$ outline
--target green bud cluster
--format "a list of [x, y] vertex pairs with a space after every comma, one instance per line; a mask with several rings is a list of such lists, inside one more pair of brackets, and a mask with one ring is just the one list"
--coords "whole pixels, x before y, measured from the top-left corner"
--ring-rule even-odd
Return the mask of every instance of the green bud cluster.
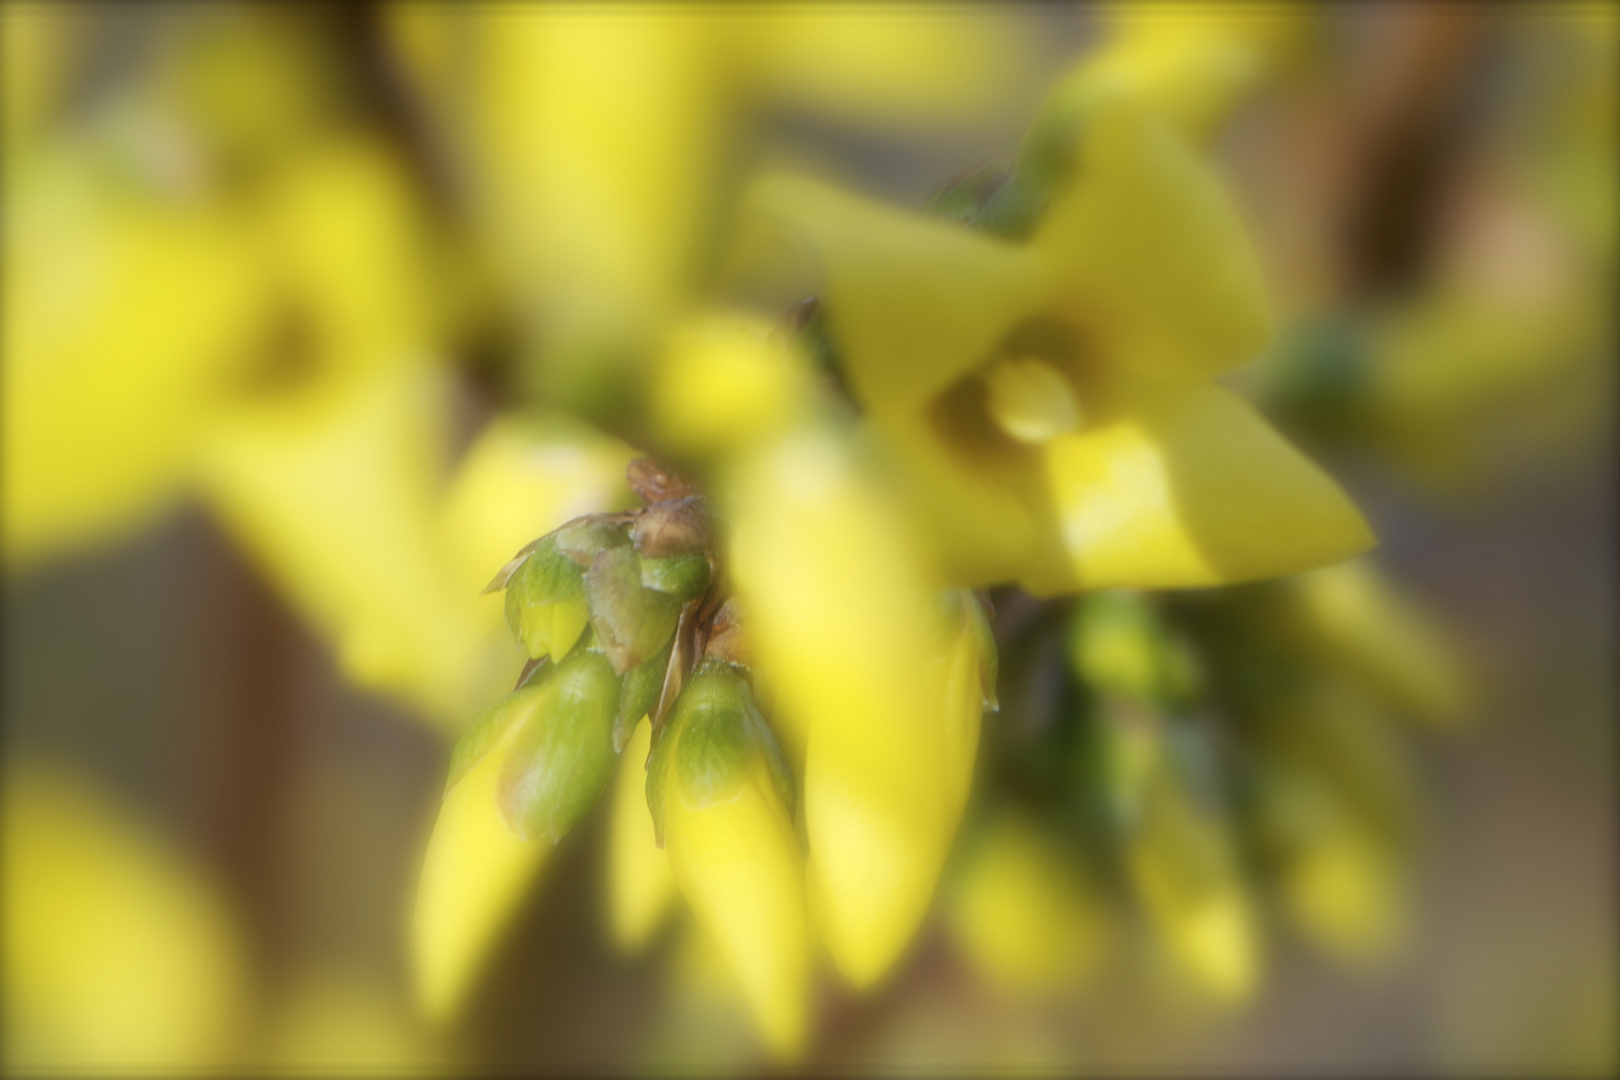
[[675, 655], [678, 637], [690, 623], [689, 638], [712, 618], [710, 532], [704, 501], [683, 484], [645, 461], [632, 463], [630, 482], [649, 504], [638, 510], [578, 517], [526, 546], [500, 572], [485, 591], [504, 589], [507, 624], [530, 660], [515, 690], [485, 710], [465, 731], [452, 756], [449, 787], [498, 743], [505, 747], [497, 794], [501, 814], [514, 831], [527, 838], [548, 837], [555, 843], [583, 817], [603, 790], [615, 762], [643, 715], [659, 720], [667, 690], [679, 691], [692, 650]]
[[486, 591], [505, 589], [505, 614], [512, 633], [530, 660], [515, 690], [484, 711], [465, 731], [452, 756], [449, 787], [498, 744], [504, 748], [497, 788], [498, 808], [511, 829], [526, 838], [562, 839], [594, 805], [642, 716], [652, 720], [655, 738], [648, 762], [647, 796], [661, 844], [665, 790], [672, 776], [682, 799], [704, 805], [728, 798], [760, 768], [791, 813], [795, 797], [791, 772], [754, 698], [740, 609], [715, 587], [709, 518], [704, 501], [683, 482], [642, 459], [630, 466], [630, 484], [648, 504], [637, 510], [579, 517], [526, 546], [501, 570]]

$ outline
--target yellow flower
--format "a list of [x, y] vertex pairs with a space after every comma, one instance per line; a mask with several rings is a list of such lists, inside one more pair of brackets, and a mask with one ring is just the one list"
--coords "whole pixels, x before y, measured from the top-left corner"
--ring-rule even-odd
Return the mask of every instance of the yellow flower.
[[431, 1019], [442, 1022], [453, 1017], [463, 1004], [475, 978], [522, 900], [531, 890], [554, 846], [549, 837], [523, 838], [507, 823], [499, 804], [502, 774], [513, 747], [537, 708], [545, 704], [542, 687], [499, 702], [496, 722], [504, 721], [490, 743], [451, 781], [429, 839], [412, 913], [410, 949], [418, 1007]]
[[1337, 956], [1353, 963], [1368, 964], [1390, 959], [1403, 937], [1407, 917], [1405, 887], [1399, 853], [1337, 796], [1314, 777], [1297, 777], [1304, 790], [1294, 796], [1288, 812], [1294, 816], [1295, 846], [1284, 856], [1279, 872], [1279, 894], [1286, 912], [1306, 934]]
[[4, 338], [0, 356], [3, 396], [4, 540], [7, 569], [107, 540], [151, 520], [181, 489], [198, 428], [217, 399], [218, 385], [245, 357], [249, 334], [264, 314], [263, 276], [255, 251], [222, 209], [136, 183], [117, 181], [120, 156], [99, 137], [83, 135], [9, 162], [4, 191]]
[[7, 1072], [158, 1072], [220, 1069], [238, 1058], [248, 992], [244, 942], [215, 886], [80, 779], [34, 762], [8, 761], [0, 813], [3, 901], [4, 1056]]
[[674, 324], [652, 373], [649, 396], [651, 421], [661, 443], [677, 454], [714, 459], [741, 452], [798, 421], [809, 409], [815, 393], [803, 358], [786, 342], [773, 335], [771, 326], [763, 320], [743, 313], [701, 312]]
[[932, 587], [920, 570], [911, 539], [885, 488], [861, 468], [849, 444], [830, 428], [811, 425], [788, 432], [735, 463], [720, 487], [730, 516], [728, 562], [736, 591], [748, 611], [750, 639], [775, 720], [789, 747], [803, 756], [805, 822], [810, 846], [808, 871], [812, 914], [838, 968], [856, 986], [870, 985], [894, 964], [926, 912], [971, 774], [982, 692], [976, 628], [965, 620], [941, 635]]
[[809, 940], [805, 913], [803, 863], [792, 817], [791, 780], [741, 675], [713, 661], [693, 675], [672, 712], [649, 770], [647, 792], [655, 813], [661, 813], [664, 842], [675, 877], [697, 917], [738, 976], [760, 1028], [774, 1051], [786, 1055], [800, 1051], [807, 1033]]
[[953, 938], [973, 964], [997, 988], [1009, 993], [1040, 993], [1066, 990], [1083, 981], [1095, 968], [1108, 941], [1110, 920], [1101, 897], [1068, 851], [1033, 822], [1005, 810], [974, 837], [954, 887], [949, 891], [949, 924]]
[[951, 577], [966, 584], [1016, 580], [1040, 596], [1079, 588], [1201, 586], [1287, 573], [1344, 559], [1373, 542], [1364, 521], [1335, 484], [1283, 440], [1237, 396], [1207, 381], [1258, 354], [1271, 332], [1258, 270], [1237, 215], [1215, 178], [1170, 129], [1126, 96], [1099, 92], [1080, 126], [1074, 179], [1055, 198], [1030, 243], [1016, 245], [948, 223], [905, 215], [812, 183], [779, 176], [761, 185], [755, 203], [762, 217], [802, 231], [822, 262], [826, 313], [843, 365], [875, 436], [910, 472], [909, 491]]

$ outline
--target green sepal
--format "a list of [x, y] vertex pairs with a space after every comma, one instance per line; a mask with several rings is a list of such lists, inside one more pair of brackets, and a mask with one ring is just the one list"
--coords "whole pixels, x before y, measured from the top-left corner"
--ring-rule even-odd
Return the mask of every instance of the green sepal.
[[633, 668], [624, 675], [619, 704], [614, 724], [613, 741], [615, 753], [621, 753], [633, 735], [636, 725], [643, 716], [649, 716], [656, 706], [662, 688], [673, 643], [673, 637], [661, 652]]
[[744, 678], [723, 663], [705, 663], [684, 688], [674, 708], [680, 713], [676, 756], [673, 764], [681, 798], [693, 806], [704, 806], [730, 798], [741, 787], [751, 763], [756, 742], [749, 716], [751, 697]]
[[588, 812], [608, 781], [615, 759], [611, 735], [620, 693], [620, 679], [605, 656], [589, 649], [580, 649], [551, 671], [542, 684], [542, 697], [530, 721], [516, 735], [499, 777], [497, 798], [503, 816], [516, 833], [530, 840], [545, 837], [557, 842]]
[[700, 596], [710, 583], [710, 569], [707, 554], [693, 553], [687, 555], [664, 558], [640, 558], [641, 582], [643, 586], [669, 595], [683, 602]]
[[591, 623], [616, 672], [622, 675], [657, 654], [670, 639], [676, 627], [681, 602], [674, 597], [642, 586], [640, 563], [635, 551], [628, 547], [615, 547], [599, 551], [585, 576], [585, 595]]

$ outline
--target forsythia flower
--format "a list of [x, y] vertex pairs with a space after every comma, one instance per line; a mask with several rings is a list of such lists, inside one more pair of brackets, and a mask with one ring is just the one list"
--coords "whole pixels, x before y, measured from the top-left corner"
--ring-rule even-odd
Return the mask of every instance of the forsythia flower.
[[1039, 824], [1011, 811], [1003, 811], [973, 834], [949, 896], [949, 926], [958, 947], [1002, 991], [1037, 994], [1064, 990], [1084, 980], [1097, 965], [1110, 937], [1111, 921], [1094, 886], [1061, 843], [1045, 833]]
[[1364, 522], [1336, 485], [1286, 443], [1237, 397], [1207, 380], [1254, 357], [1266, 343], [1270, 327], [1258, 271], [1235, 212], [1214, 178], [1166, 125], [1122, 94], [1098, 93], [1071, 148], [1077, 165], [1027, 243], [1016, 245], [948, 223], [910, 217], [808, 182], [781, 178], [765, 183], [754, 200], [762, 215], [803, 231], [824, 266], [826, 315], [845, 371], [876, 435], [908, 469], [911, 489], [950, 575], [966, 583], [1015, 580], [1040, 596], [1079, 588], [1207, 585], [1282, 574], [1344, 559], [1373, 542]]
[[793, 747], [803, 747], [805, 820], [811, 852], [809, 870], [813, 914], [836, 965], [857, 986], [871, 984], [893, 964], [925, 913], [971, 774], [982, 694], [979, 651], [983, 642], [964, 604], [943, 647], [936, 636], [930, 589], [910, 551], [905, 525], [831, 430], [790, 433], [742, 464], [723, 487], [732, 525], [728, 555], [735, 585], [750, 614], [750, 635], [778, 717]]
[[683, 893], [741, 981], [767, 1040], [780, 1052], [791, 1053], [801, 1048], [807, 1029], [809, 942], [804, 904], [803, 863], [794, 823], [793, 779], [742, 677], [722, 662], [711, 662], [699, 668], [680, 696], [648, 772], [647, 794], [655, 820], [660, 819], [670, 862]]
[[218, 889], [173, 851], [137, 827], [85, 781], [36, 761], [8, 761], [0, 813], [3, 894], [2, 921], [6, 1068], [24, 1072], [192, 1071], [221, 1068], [237, 1054], [248, 1002], [245, 944]]

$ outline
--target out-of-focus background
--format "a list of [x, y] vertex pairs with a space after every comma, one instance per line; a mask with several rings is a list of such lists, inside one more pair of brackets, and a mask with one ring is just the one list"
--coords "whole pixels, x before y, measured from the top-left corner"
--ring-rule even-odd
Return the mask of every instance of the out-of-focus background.
[[[755, 158], [810, 163], [897, 204], [918, 207], [945, 181], [1015, 150], [1048, 88], [1111, 31], [1103, 12], [1079, 4], [811, 15], [795, 26], [744, 27], [749, 8], [699, 19], [626, 10], [589, 55], [561, 58], [538, 36], [499, 25], [449, 35], [429, 7], [306, 8], [4, 5], [4, 36], [4, 969], [7, 1065], [432, 1068], [470, 1062], [510, 1070], [752, 1067], [761, 1053], [724, 974], [683, 919], [628, 960], [608, 945], [602, 807], [565, 843], [461, 1021], [435, 1028], [415, 1016], [403, 929], [455, 732], [515, 676], [520, 658], [498, 650], [499, 602], [476, 592], [518, 545], [571, 515], [613, 503], [627, 452], [555, 415], [513, 422], [507, 412], [532, 399], [569, 397], [612, 430], [612, 407], [522, 359], [531, 312], [527, 283], [554, 273], [541, 250], [595, 211], [584, 197], [558, 222], [524, 209], [527, 133], [597, 123], [582, 103], [533, 90], [547, 65], [592, 64], [603, 116], [657, 68], [702, 105], [664, 100], [645, 137], [683, 139], [724, 194]], [[1412, 4], [1293, 9], [1294, 41], [1209, 146], [1255, 237], [1280, 318], [1278, 345], [1249, 375], [1267, 412], [1346, 486], [1379, 533], [1382, 566], [1450, 635], [1473, 684], [1466, 720], [1415, 742], [1425, 815], [1406, 947], [1383, 965], [1338, 964], [1273, 928], [1271, 968], [1252, 1004], [1217, 1014], [1177, 1007], [1126, 954], [1060, 994], [997, 990], [935, 918], [899, 972], [869, 998], [824, 989], [809, 1065], [857, 1068], [1610, 1072], [1617, 1066], [1613, 331], [1617, 34], [1613, 7]], [[491, 417], [535, 440], [510, 488]], [[691, 176], [666, 173], [635, 204], [660, 223]], [[1291, 367], [1337, 349], [1352, 360]]]

